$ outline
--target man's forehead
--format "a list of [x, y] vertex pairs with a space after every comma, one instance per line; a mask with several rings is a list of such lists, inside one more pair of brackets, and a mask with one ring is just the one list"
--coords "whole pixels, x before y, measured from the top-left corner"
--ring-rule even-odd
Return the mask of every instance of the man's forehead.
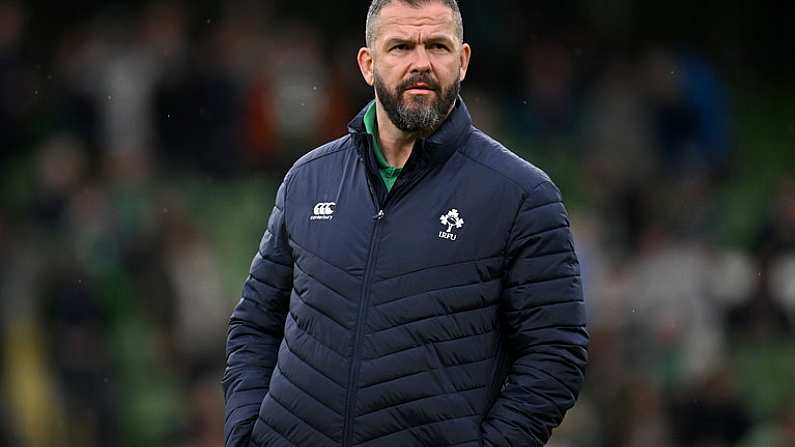
[[399, 1], [395, 1], [384, 7], [380, 14], [379, 21], [380, 33], [384, 35], [391, 32], [410, 32], [422, 27], [431, 29], [435, 32], [444, 32], [455, 33], [455, 23], [452, 10], [441, 2], [433, 2], [415, 7], [405, 4]]

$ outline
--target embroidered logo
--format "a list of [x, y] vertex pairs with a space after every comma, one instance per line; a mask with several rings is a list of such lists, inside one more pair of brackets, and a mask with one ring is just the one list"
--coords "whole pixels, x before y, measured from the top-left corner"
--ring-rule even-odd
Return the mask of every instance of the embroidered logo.
[[313, 210], [313, 214], [310, 218], [310, 220], [329, 220], [333, 219], [333, 215], [335, 211], [336, 203], [334, 202], [322, 202], [315, 205]]
[[440, 216], [440, 221], [443, 226], [446, 226], [446, 231], [440, 231], [438, 235], [439, 238], [448, 239], [453, 241], [457, 239], [457, 235], [453, 233], [452, 234], [453, 228], [459, 229], [462, 228], [464, 224], [464, 220], [460, 217], [458, 209], [452, 209], [446, 214]]

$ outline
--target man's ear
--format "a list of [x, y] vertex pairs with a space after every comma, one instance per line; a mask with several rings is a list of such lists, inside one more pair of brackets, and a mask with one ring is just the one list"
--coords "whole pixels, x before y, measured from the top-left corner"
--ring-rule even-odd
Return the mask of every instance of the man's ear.
[[360, 48], [357, 56], [357, 60], [360, 70], [365, 81], [369, 86], [373, 86], [374, 82], [373, 59], [371, 50], [367, 47]]
[[468, 43], [463, 43], [460, 54], [460, 81], [463, 81], [465, 79], [471, 55], [471, 49]]

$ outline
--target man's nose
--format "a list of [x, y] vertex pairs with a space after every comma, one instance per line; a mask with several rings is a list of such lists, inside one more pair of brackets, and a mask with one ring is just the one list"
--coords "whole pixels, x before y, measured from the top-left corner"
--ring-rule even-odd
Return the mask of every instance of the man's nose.
[[428, 53], [423, 45], [417, 45], [414, 52], [413, 56], [412, 67], [412, 72], [426, 72], [430, 71], [431, 67], [431, 62]]

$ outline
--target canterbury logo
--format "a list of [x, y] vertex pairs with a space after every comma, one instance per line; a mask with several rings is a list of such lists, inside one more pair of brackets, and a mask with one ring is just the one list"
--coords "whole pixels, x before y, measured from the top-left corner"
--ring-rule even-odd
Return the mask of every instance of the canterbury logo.
[[310, 218], [310, 220], [332, 220], [333, 216], [335, 210], [336, 204], [335, 202], [323, 202], [315, 205], [314, 207], [313, 214]]

